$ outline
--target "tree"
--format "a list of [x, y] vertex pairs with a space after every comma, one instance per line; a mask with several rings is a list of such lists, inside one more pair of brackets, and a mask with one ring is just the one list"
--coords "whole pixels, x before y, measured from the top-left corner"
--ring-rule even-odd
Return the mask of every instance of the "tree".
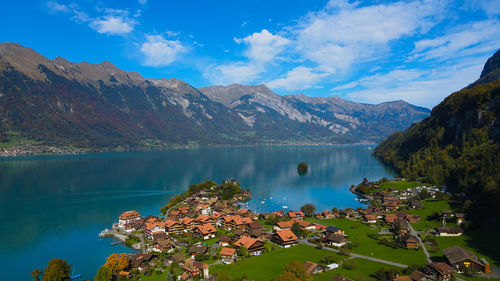
[[241, 258], [248, 256], [248, 249], [244, 246], [240, 246], [237, 251], [238, 256], [243, 257]]
[[64, 260], [60, 259], [53, 259], [49, 261], [48, 265], [45, 269], [42, 279], [44, 281], [69, 281], [71, 280], [70, 275], [70, 271], [71, 265], [67, 264], [68, 263]]
[[40, 269], [36, 269], [31, 272], [31, 277], [33, 277], [33, 280], [36, 281], [40, 281], [40, 274], [42, 273]]
[[113, 275], [110, 268], [105, 265], [102, 265], [97, 272], [96, 276], [94, 277], [94, 281], [109, 281], [112, 279]]
[[[285, 274], [287, 272], [288, 272], [292, 274], [297, 279], [282, 279], [285, 280], [295, 280], [308, 281], [312, 281], [313, 277], [307, 273], [306, 269], [305, 268], [301, 262], [294, 260], [292, 260], [289, 264], [284, 267]], [[289, 278], [292, 275], [288, 274], [287, 274]]]
[[285, 272], [279, 276], [276, 281], [301, 281], [291, 272]]
[[311, 217], [313, 216], [316, 209], [316, 207], [312, 204], [308, 203], [304, 205], [299, 209], [306, 214], [304, 215]]
[[119, 254], [114, 253], [108, 257], [106, 263], [103, 265], [109, 268], [112, 274], [115, 274], [123, 270], [128, 267], [129, 264], [127, 256], [125, 253]]
[[297, 237], [302, 237], [304, 233], [304, 232], [300, 226], [297, 222], [296, 222], [292, 225], [291, 230]]
[[393, 279], [398, 275], [399, 271], [396, 269], [392, 268], [388, 269], [384, 268], [380, 268], [375, 274], [375, 278], [376, 276], [377, 280], [384, 281], [392, 280]]
[[299, 175], [302, 176], [306, 174], [307, 174], [308, 170], [308, 166], [306, 162], [302, 162], [298, 164], [297, 170]]

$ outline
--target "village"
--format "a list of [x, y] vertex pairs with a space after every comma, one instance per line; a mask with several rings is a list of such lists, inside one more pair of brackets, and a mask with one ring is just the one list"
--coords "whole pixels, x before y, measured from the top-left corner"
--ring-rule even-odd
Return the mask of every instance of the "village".
[[[466, 214], [453, 210], [447, 202], [449, 195], [442, 188], [409, 183], [405, 179], [383, 180], [376, 182], [369, 182], [365, 179], [360, 185], [351, 187], [351, 191], [370, 203], [366, 208], [316, 211], [314, 205], [306, 204], [299, 210], [286, 212], [282, 210], [268, 213], [257, 213], [245, 208], [242, 203], [251, 199], [251, 191], [242, 189], [236, 180], [226, 180], [220, 185], [210, 181], [191, 186], [188, 191], [174, 198], [163, 208], [161, 216], [143, 216], [135, 210], [129, 210], [122, 213], [112, 227], [103, 231], [101, 237], [111, 236], [140, 252], [135, 254], [128, 254], [123, 267], [113, 273], [117, 280], [161, 280], [152, 278], [159, 276], [168, 280], [267, 280], [278, 277], [284, 265], [299, 259], [307, 275], [314, 276], [315, 280], [451, 280], [455, 278], [467, 280], [467, 276], [485, 276], [498, 277], [491, 271], [489, 262], [483, 257], [479, 257], [462, 243], [453, 244], [464, 232], [462, 226], [467, 224]], [[389, 273], [382, 279], [378, 278], [383, 270]], [[274, 263], [283, 265], [270, 267]], [[270, 273], [264, 270], [269, 266]], [[436, 209], [444, 206], [448, 209]]]

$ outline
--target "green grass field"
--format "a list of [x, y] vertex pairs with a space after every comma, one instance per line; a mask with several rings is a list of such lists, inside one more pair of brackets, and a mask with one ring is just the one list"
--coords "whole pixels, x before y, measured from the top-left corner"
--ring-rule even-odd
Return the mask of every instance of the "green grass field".
[[424, 205], [422, 209], [411, 209], [406, 211], [409, 213], [421, 216], [420, 217], [420, 223], [412, 223], [412, 226], [417, 230], [429, 230], [437, 227], [441, 225], [441, 220], [426, 220], [429, 216], [436, 212], [439, 214], [441, 210], [445, 209], [449, 210], [453, 210], [452, 206], [446, 201], [442, 201], [434, 199], [429, 199], [421, 201]]
[[355, 268], [351, 270], [346, 269], [342, 267], [329, 271], [320, 274], [314, 275], [314, 281], [328, 281], [332, 279], [335, 275], [340, 274], [351, 279], [359, 281], [368, 281], [377, 280], [373, 276], [375, 275], [376, 271], [383, 267], [386, 268], [392, 268], [392, 266], [387, 265], [363, 259], [356, 258], [351, 260], [355, 264]]
[[140, 280], [143, 281], [165, 281], [167, 276], [167, 272], [163, 272], [162, 274], [157, 274], [153, 272], [151, 275], [147, 275], [141, 274]]
[[401, 190], [405, 190], [408, 188], [413, 188], [417, 186], [424, 185], [420, 182], [416, 181], [401, 181], [393, 182], [387, 181], [389, 182], [380, 183], [379, 186], [384, 189], [388, 189], [391, 188]]
[[345, 258], [345, 256], [338, 255], [333, 252], [304, 245], [296, 245], [288, 249], [280, 248], [272, 252], [263, 254], [259, 256], [250, 257], [241, 261], [228, 265], [213, 265], [209, 268], [211, 273], [215, 273], [219, 271], [226, 271], [234, 279], [238, 279], [246, 275], [248, 279], [257, 280], [269, 280], [278, 276], [283, 272], [283, 267], [293, 260], [297, 260], [303, 262], [307, 260], [317, 263], [326, 256], [334, 256], [339, 260]]
[[354, 221], [347, 219], [338, 218], [326, 220], [319, 220], [307, 218], [312, 222], [328, 226], [329, 225], [333, 225], [343, 229], [351, 242], [358, 242], [359, 246], [350, 250], [354, 253], [392, 261], [408, 265], [417, 264], [422, 265], [426, 263], [425, 256], [422, 250], [413, 250], [401, 248], [396, 249], [380, 244], [375, 240], [367, 236], [368, 233], [378, 233], [381, 228], [371, 229], [369, 226], [358, 221]]

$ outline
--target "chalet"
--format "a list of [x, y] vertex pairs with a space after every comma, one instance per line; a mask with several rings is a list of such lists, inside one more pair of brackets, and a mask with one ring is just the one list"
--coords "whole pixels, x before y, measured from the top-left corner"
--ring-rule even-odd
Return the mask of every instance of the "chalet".
[[173, 234], [177, 235], [182, 233], [184, 229], [184, 226], [180, 223], [177, 221], [172, 220], [168, 220], [164, 222], [165, 228], [166, 233], [170, 235]]
[[249, 236], [245, 230], [243, 229], [237, 229], [234, 231], [235, 237], [239, 238], [244, 235], [247, 236]]
[[199, 268], [196, 267], [192, 264], [187, 263], [187, 264], [184, 265], [183, 268], [189, 277], [193, 277], [193, 278], [199, 275], [200, 275], [201, 272]]
[[389, 223], [394, 223], [396, 221], [397, 217], [395, 214], [385, 214], [384, 216], [384, 220], [385, 222], [391, 224]]
[[155, 256], [151, 254], [147, 254], [140, 253], [136, 254], [130, 254], [127, 256], [129, 263], [129, 267], [133, 269], [139, 269], [140, 271], [146, 268], [146, 264], [152, 260]]
[[175, 248], [175, 245], [173, 241], [166, 239], [157, 239], [159, 240], [155, 240], [155, 242], [153, 246], [152, 251], [159, 252], [165, 252], [170, 253], [174, 252]]
[[192, 258], [193, 258], [197, 255], [202, 255], [206, 254], [207, 250], [207, 247], [204, 245], [200, 244], [196, 244], [192, 246], [191, 246], [189, 250], [189, 252]]
[[402, 245], [408, 249], [418, 249], [419, 247], [419, 242], [417, 238], [413, 235], [409, 234], [406, 234], [402, 236], [400, 240]]
[[343, 276], [344, 275], [338, 275], [334, 276], [331, 280], [330, 278], [330, 281], [355, 281], [353, 280], [348, 278]]
[[203, 215], [210, 215], [212, 211], [210, 205], [208, 204], [198, 204], [195, 208], [195, 212], [200, 213]]
[[178, 220], [180, 217], [180, 211], [176, 210], [172, 210], [174, 211], [170, 211], [168, 215], [168, 217], [172, 220]]
[[185, 217], [179, 221], [183, 226], [184, 232], [192, 232], [195, 227], [199, 224], [196, 220], [193, 219], [188, 217]]
[[441, 215], [443, 219], [449, 219], [455, 216], [455, 214], [450, 210], [441, 210]]
[[215, 238], [217, 231], [213, 225], [211, 224], [203, 224], [205, 225], [197, 226], [193, 231], [194, 235], [200, 237], [204, 240], [209, 240], [207, 239]]
[[287, 229], [291, 229], [291, 226], [292, 228], [294, 222], [290, 220], [291, 221], [281, 221], [276, 223], [274, 227], [275, 230], [278, 231]]
[[455, 213], [455, 216], [458, 224], [462, 224], [466, 219], [466, 214], [462, 213]]
[[395, 198], [396, 199], [384, 199], [384, 201], [382, 202], [383, 208], [384, 206], [385, 211], [390, 211], [398, 209], [400, 203], [399, 199]]
[[249, 232], [256, 230], [262, 230], [262, 226], [260, 222], [257, 221], [253, 221], [253, 222], [246, 224], [245, 229], [248, 233]]
[[324, 210], [323, 212], [315, 214], [315, 218], [318, 219], [330, 219], [335, 218], [335, 216], [332, 212], [328, 210]]
[[242, 229], [246, 226], [245, 225], [252, 222], [252, 219], [251, 219], [247, 217], [242, 217], [238, 215], [233, 215], [231, 216], [227, 216], [223, 217], [222, 226], [223, 228], [227, 230], [238, 229]]
[[421, 201], [415, 200], [411, 200], [410, 205], [411, 208], [414, 209], [419, 209], [423, 208], [423, 203]]
[[391, 280], [392, 281], [412, 281], [410, 277], [406, 275], [402, 275], [404, 276], [399, 276]]
[[464, 233], [463, 232], [462, 228], [458, 227], [451, 227], [441, 226], [436, 228], [436, 234], [439, 236], [460, 236]]
[[344, 235], [334, 234], [330, 234], [324, 238], [325, 243], [326, 243], [331, 246], [340, 247], [346, 244], [347, 244], [348, 240]]
[[309, 274], [316, 274], [324, 272], [327, 269], [323, 266], [310, 261], [305, 261], [303, 265], [308, 275]]
[[485, 263], [482, 262], [471, 252], [458, 246], [454, 246], [444, 249], [443, 251], [447, 260], [452, 267], [459, 272], [464, 272], [464, 269], [471, 268], [477, 271], [485, 271]]
[[230, 236], [225, 235], [221, 235], [219, 238], [218, 242], [219, 246], [229, 246], [231, 244], [232, 240]]
[[335, 226], [329, 226], [326, 228], [325, 235], [327, 236], [332, 234], [345, 235], [344, 230], [341, 229]]
[[223, 263], [227, 264], [231, 264], [236, 258], [237, 257], [236, 252], [236, 250], [232, 248], [223, 247], [220, 252], [220, 255]]
[[165, 224], [166, 223], [157, 221], [155, 222], [147, 222], [144, 228], [144, 233], [148, 238], [153, 239], [153, 235], [156, 234], [161, 233], [165, 233]]
[[447, 281], [452, 279], [453, 277], [454, 270], [451, 266], [446, 263], [442, 262], [434, 262], [427, 264], [422, 270], [422, 271], [421, 275], [426, 277], [427, 279], [428, 280]]
[[416, 223], [420, 222], [420, 217], [418, 215], [408, 214], [405, 217], [405, 219], [409, 221], [411, 223]]
[[356, 219], [361, 217], [361, 214], [357, 211], [351, 208], [347, 208], [341, 211], [341, 212], [345, 217], [350, 218], [356, 218]]
[[316, 226], [312, 223], [308, 221], [296, 219], [295, 219], [293, 220], [292, 221], [292, 227], [296, 222], [300, 227], [301, 229], [305, 230], [309, 230], [309, 231], [317, 229], [316, 228]]
[[293, 245], [297, 244], [297, 239], [298, 239], [292, 231], [288, 229], [284, 229], [286, 230], [281, 230], [274, 233], [271, 239], [273, 242], [285, 248], [287, 248]]
[[368, 223], [376, 223], [378, 219], [377, 216], [373, 215], [364, 215], [363, 218], [363, 222]]
[[250, 213], [251, 213], [249, 209], [243, 208], [241, 208], [237, 210], [236, 213], [237, 215], [244, 216], [249, 214]]
[[198, 261], [195, 261], [192, 263], [194, 267], [198, 268], [203, 274], [203, 278], [209, 278], [209, 265]]
[[132, 211], [127, 211], [121, 214], [118, 218], [118, 226], [122, 228], [124, 228], [125, 224], [131, 223], [134, 221], [141, 219], [141, 217], [140, 213], [134, 210], [130, 210]]
[[409, 275], [410, 279], [413, 281], [427, 281], [427, 279], [423, 274], [421, 271], [417, 270], [414, 271], [414, 272]]
[[252, 255], [260, 255], [262, 251], [264, 248], [264, 243], [258, 239], [249, 237], [247, 236], [242, 236], [239, 240], [234, 243], [235, 247], [239, 248], [239, 247], [243, 246], [247, 248], [248, 252]]
[[175, 254], [171, 257], [172, 262], [173, 261], [179, 263], [181, 263], [188, 258], [187, 256], [182, 253], [179, 252]]
[[303, 212], [300, 212], [290, 211], [286, 214], [292, 219], [303, 219], [305, 216]]

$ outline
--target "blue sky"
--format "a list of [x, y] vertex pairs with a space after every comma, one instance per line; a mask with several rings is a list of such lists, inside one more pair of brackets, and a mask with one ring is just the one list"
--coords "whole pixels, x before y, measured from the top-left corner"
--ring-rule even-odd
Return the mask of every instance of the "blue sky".
[[98, 63], [106, 60], [127, 71], [134, 71], [151, 78], [174, 77], [185, 81], [196, 87], [237, 83], [248, 84], [265, 84], [281, 95], [301, 93], [312, 96], [339, 96], [356, 102], [375, 103], [402, 99], [417, 105], [432, 107], [452, 92], [460, 89], [478, 78], [484, 63], [500, 46], [500, 0], [448, 1], [435, 0], [413, 1], [360, 1], [356, 2], [316, 0], [168, 1], [162, 0], [96, 1], [88, 0], [74, 1], [58, 0], [54, 1], [4, 1], [0, 10], [0, 42], [17, 42], [31, 48], [50, 58], [61, 56], [71, 61]]

